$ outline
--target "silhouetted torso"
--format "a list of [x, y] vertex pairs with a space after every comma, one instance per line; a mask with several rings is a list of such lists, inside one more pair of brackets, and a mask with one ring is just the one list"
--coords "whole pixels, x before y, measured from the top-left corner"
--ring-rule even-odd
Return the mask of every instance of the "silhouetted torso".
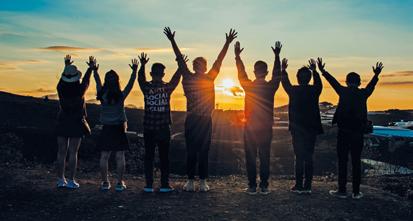
[[264, 80], [255, 80], [248, 83], [242, 85], [244, 89], [245, 93], [245, 112], [246, 124], [251, 127], [262, 128], [272, 127], [273, 122], [274, 108], [274, 96], [277, 89], [272, 81], [268, 82]]
[[215, 93], [214, 78], [212, 78], [207, 74], [199, 74], [187, 73], [183, 75], [183, 80], [182, 82], [185, 95], [187, 99], [187, 113], [205, 116], [210, 116], [214, 109], [215, 103]]
[[298, 131], [310, 133], [319, 134], [323, 132], [320, 115], [319, 106], [319, 96], [321, 91], [317, 87], [310, 85], [304, 85], [300, 86], [292, 86], [288, 94], [289, 98], [289, 128], [291, 132]]

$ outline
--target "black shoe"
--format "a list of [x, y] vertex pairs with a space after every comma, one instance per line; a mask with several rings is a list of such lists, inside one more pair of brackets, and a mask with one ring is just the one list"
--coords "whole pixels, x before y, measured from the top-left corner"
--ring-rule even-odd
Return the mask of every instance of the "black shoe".
[[270, 191], [268, 187], [261, 187], [260, 190], [260, 194], [265, 195], [271, 194], [270, 193]]
[[256, 195], [257, 193], [257, 188], [255, 187], [249, 187], [245, 189], [245, 193], [249, 194], [250, 195]]
[[330, 190], [329, 193], [330, 195], [341, 199], [346, 199], [347, 197], [347, 192], [343, 192], [336, 190]]
[[290, 189], [291, 192], [301, 194], [303, 192], [303, 188], [295, 185]]

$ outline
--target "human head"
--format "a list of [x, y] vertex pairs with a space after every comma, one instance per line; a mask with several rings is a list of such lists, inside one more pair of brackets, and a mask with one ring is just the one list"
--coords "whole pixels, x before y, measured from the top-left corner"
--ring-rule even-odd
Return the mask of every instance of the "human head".
[[111, 86], [108, 87], [112, 87], [114, 85], [119, 84], [119, 77], [117, 73], [113, 70], [108, 71], [105, 75], [105, 79], [104, 83]]
[[264, 78], [265, 78], [268, 73], [268, 68], [267, 64], [263, 61], [259, 60], [260, 61], [255, 62], [254, 67], [254, 73], [257, 79]]
[[154, 63], [151, 68], [151, 73], [150, 73], [152, 77], [153, 80], [157, 81], [161, 81], [165, 74], [164, 72], [165, 68], [165, 66], [163, 64], [159, 63]]
[[121, 99], [122, 93], [120, 87], [119, 75], [113, 70], [109, 70], [105, 75], [105, 78], [104, 83], [102, 88], [97, 94], [97, 100], [101, 100], [102, 101], [104, 95], [106, 94], [105, 100], [106, 100], [110, 103], [116, 103]]
[[61, 76], [61, 80], [65, 82], [70, 83], [76, 82], [80, 80], [82, 74], [77, 68], [75, 65], [69, 65], [65, 66], [64, 70]]
[[297, 72], [297, 80], [299, 85], [308, 85], [311, 79], [312, 72], [311, 71], [309, 68], [304, 66], [305, 67], [300, 68]]
[[347, 74], [346, 78], [346, 82], [347, 86], [352, 87], [359, 87], [361, 83], [360, 75], [354, 72], [349, 72], [351, 73]]
[[207, 70], [207, 60], [203, 57], [198, 57], [193, 60], [193, 71], [194, 69], [195, 73], [199, 73], [202, 74], [206, 72]]

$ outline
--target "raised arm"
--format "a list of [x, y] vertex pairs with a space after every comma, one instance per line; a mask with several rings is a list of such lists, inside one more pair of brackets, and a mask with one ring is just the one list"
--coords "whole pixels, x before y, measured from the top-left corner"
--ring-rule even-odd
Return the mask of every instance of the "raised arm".
[[129, 94], [133, 87], [136, 77], [137, 70], [138, 66], [138, 60], [136, 59], [132, 59], [130, 64], [129, 65], [132, 70], [132, 72], [129, 80], [127, 84], [122, 92], [123, 94], [123, 98], [126, 99], [126, 98]]
[[[175, 90], [179, 83], [183, 72], [181, 69], [181, 67], [178, 67], [178, 68], [172, 77], [168, 84], [168, 90], [170, 94]], [[187, 56], [185, 55], [181, 55], [184, 62], [187, 62], [188, 60]]]
[[176, 60], [178, 64], [179, 68], [187, 73], [189, 72], [189, 70], [181, 52], [175, 40], [175, 31], [172, 32], [170, 28], [169, 27], [165, 27], [164, 29], [164, 33], [166, 36], [170, 41], [174, 52], [176, 57]]
[[99, 93], [99, 92], [102, 88], [102, 83], [99, 75], [98, 70], [94, 70], [93, 73], [96, 84], [96, 92]]
[[370, 81], [367, 85], [365, 89], [367, 97], [368, 97], [372, 94], [379, 79], [378, 76], [379, 76], [381, 72], [384, 67], [382, 63], [383, 62], [377, 62], [375, 68], [374, 66], [372, 67], [374, 74], [373, 78]]
[[238, 40], [235, 44], [234, 49], [236, 64], [236, 65], [238, 72], [238, 78], [242, 87], [245, 89], [245, 87], [248, 87], [248, 84], [252, 83], [251, 82], [250, 78], [249, 80], [245, 69], [245, 67], [240, 57], [241, 52], [245, 49], [240, 47], [240, 43]]
[[89, 62], [86, 62], [86, 63], [88, 66], [88, 68], [82, 80], [81, 85], [81, 92], [83, 96], [86, 92], [88, 88], [90, 83], [90, 79], [92, 71], [97, 71], [99, 67], [99, 65], [97, 65], [96, 60], [93, 56], [89, 56]]
[[324, 77], [326, 79], [336, 92], [338, 94], [340, 94], [343, 86], [329, 73], [325, 70], [325, 63], [323, 63], [322, 58], [318, 58], [317, 60], [317, 64], [319, 69]]
[[286, 70], [288, 66], [288, 59], [284, 58], [282, 61], [281, 68], [282, 69], [281, 74], [281, 82], [284, 89], [288, 95], [291, 94], [292, 89], [292, 85], [289, 79], [288, 74]]
[[228, 50], [230, 43], [236, 38], [238, 33], [234, 30], [232, 29], [231, 28], [229, 33], [230, 34], [226, 33], [226, 41], [223, 47], [213, 65], [211, 69], [208, 73], [208, 75], [211, 79], [215, 79], [219, 73], [223, 60]]
[[322, 90], [322, 82], [319, 73], [317, 71], [317, 64], [315, 60], [310, 58], [308, 68], [312, 71], [313, 79], [313, 85], [315, 89], [317, 94], [321, 94]]
[[67, 66], [73, 64], [74, 61], [71, 59], [71, 54], [70, 56], [69, 54], [65, 56], [64, 59], [65, 66]]
[[274, 88], [276, 91], [279, 87], [281, 79], [281, 68], [280, 53], [282, 48], [282, 44], [278, 41], [277, 40], [274, 47], [271, 47], [273, 51], [275, 56], [272, 74], [271, 82], [273, 83], [274, 87]]
[[146, 89], [146, 85], [147, 83], [145, 73], [145, 66], [149, 60], [149, 59], [145, 53], [141, 53], [140, 57], [139, 55], [139, 61], [140, 59], [141, 66], [138, 73], [138, 82], [140, 87], [142, 91], [145, 91]]

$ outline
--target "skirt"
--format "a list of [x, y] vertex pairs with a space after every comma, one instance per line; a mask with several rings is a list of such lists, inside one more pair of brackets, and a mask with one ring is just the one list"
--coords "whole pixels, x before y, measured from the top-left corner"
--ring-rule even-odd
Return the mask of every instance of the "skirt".
[[126, 134], [126, 128], [125, 124], [120, 124], [118, 125], [103, 125], [103, 127], [97, 142], [98, 148], [99, 150], [104, 151], [125, 151], [129, 150], [129, 141]]
[[82, 118], [84, 119], [59, 119], [56, 126], [55, 130], [56, 136], [65, 137], [83, 137], [91, 134], [91, 131], [89, 125], [86, 120], [86, 119]]

